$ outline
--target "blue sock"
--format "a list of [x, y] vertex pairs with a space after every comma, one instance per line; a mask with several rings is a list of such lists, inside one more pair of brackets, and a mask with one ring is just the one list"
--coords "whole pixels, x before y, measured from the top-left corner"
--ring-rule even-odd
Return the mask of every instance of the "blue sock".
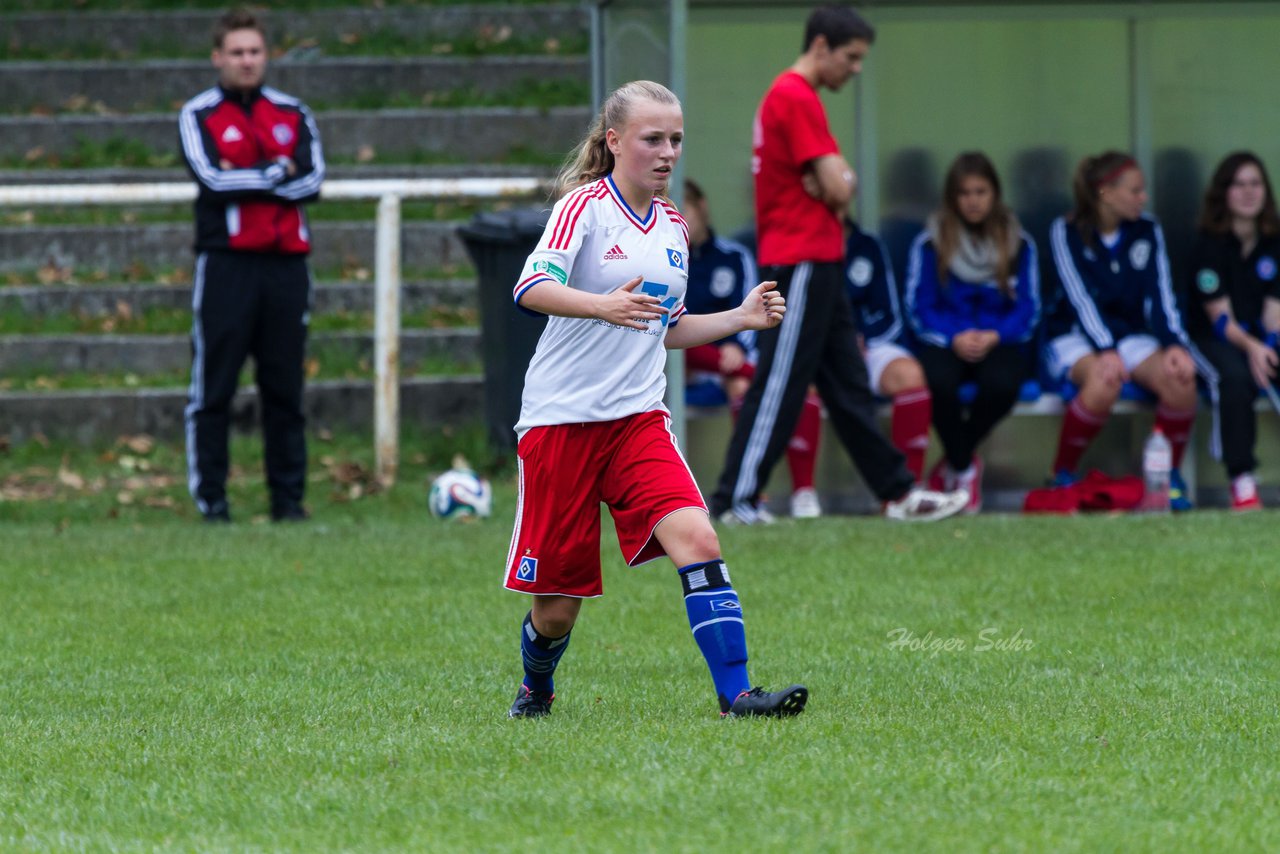
[[727, 568], [721, 559], [685, 566], [678, 570], [682, 583], [687, 614], [694, 637], [708, 665], [723, 712], [740, 693], [751, 689], [746, 664], [748, 658], [741, 608], [737, 595], [731, 586]]
[[567, 648], [571, 632], [559, 638], [551, 638], [540, 634], [533, 626], [530, 612], [523, 621], [521, 636], [521, 654], [525, 673], [524, 684], [529, 690], [550, 693], [554, 692], [553, 674], [563, 653]]

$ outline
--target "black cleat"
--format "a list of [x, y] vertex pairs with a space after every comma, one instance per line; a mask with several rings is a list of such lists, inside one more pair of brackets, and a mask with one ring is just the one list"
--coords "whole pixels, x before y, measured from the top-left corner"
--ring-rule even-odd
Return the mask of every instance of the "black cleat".
[[803, 711], [807, 702], [808, 694], [807, 688], [801, 685], [793, 685], [782, 691], [769, 692], [757, 687], [739, 694], [725, 710], [722, 699], [722, 717], [750, 717], [754, 716], [775, 717], [793, 716]]
[[272, 521], [277, 522], [300, 522], [307, 521], [310, 517], [309, 512], [300, 504], [293, 502], [279, 504], [273, 504], [271, 512]]
[[222, 524], [230, 523], [231, 519], [227, 502], [224, 500], [219, 500], [209, 505], [207, 510], [202, 514], [205, 523]]
[[509, 718], [534, 717], [541, 717], [549, 715], [555, 697], [554, 693], [538, 691], [532, 691], [522, 684], [519, 689], [516, 698], [509, 711]]

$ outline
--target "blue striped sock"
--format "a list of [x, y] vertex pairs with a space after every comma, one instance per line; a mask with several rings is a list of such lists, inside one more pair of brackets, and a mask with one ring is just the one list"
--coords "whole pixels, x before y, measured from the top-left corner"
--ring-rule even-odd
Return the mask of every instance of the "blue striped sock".
[[689, 565], [678, 570], [682, 581], [686, 609], [693, 635], [708, 665], [723, 711], [741, 693], [751, 688], [746, 665], [748, 658], [741, 607], [736, 593], [730, 585], [728, 572], [722, 560], [717, 560]]
[[525, 673], [524, 684], [529, 690], [550, 693], [554, 693], [554, 684], [553, 675], [560, 659], [567, 648], [571, 632], [559, 638], [550, 638], [540, 634], [533, 626], [530, 612], [523, 621], [521, 636], [521, 654]]

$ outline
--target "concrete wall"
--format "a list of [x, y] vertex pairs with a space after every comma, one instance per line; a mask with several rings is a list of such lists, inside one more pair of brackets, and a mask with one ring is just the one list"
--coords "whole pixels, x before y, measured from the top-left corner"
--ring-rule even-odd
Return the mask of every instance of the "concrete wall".
[[[1174, 243], [1188, 231], [1206, 179], [1216, 161], [1235, 148], [1251, 148], [1280, 170], [1280, 112], [1263, 107], [1274, 100], [1275, 45], [1280, 44], [1280, 3], [1014, 3], [988, 4], [876, 2], [865, 9], [879, 32], [861, 78], [841, 93], [824, 95], [834, 132], [861, 175], [858, 213], [867, 226], [913, 229], [938, 199], [941, 178], [951, 159], [963, 149], [984, 149], [992, 156], [1019, 214], [1037, 230], [1070, 204], [1070, 173], [1081, 156], [1115, 146], [1135, 152], [1147, 171], [1154, 205]], [[751, 223], [750, 122], [765, 87], [799, 54], [806, 9], [693, 4], [689, 14], [685, 169], [706, 186], [720, 230], [731, 232]]]

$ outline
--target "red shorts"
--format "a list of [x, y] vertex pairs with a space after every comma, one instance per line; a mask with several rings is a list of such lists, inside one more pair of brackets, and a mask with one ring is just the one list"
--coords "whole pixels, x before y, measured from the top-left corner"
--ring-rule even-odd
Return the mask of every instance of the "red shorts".
[[691, 471], [678, 448], [666, 413], [653, 411], [612, 421], [532, 427], [518, 444], [519, 490], [514, 531], [507, 562], [505, 586], [510, 589], [540, 595], [554, 594], [585, 598], [603, 594], [600, 555], [600, 503], [606, 504], [612, 516], [623, 557], [633, 567], [666, 555], [653, 533], [660, 520], [678, 510], [691, 507], [707, 510]]

